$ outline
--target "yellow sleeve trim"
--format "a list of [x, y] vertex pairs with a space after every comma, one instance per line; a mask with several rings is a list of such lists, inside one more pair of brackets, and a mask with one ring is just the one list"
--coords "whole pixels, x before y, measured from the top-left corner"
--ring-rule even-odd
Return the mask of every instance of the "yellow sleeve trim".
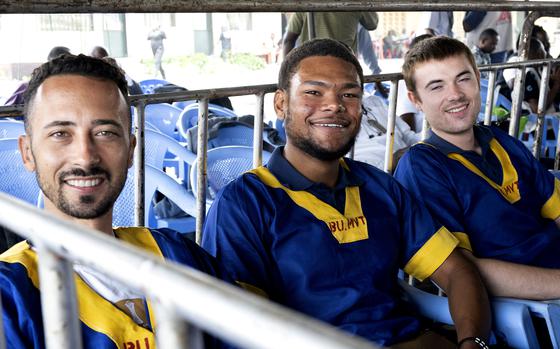
[[404, 271], [408, 274], [413, 276], [419, 280], [422, 281], [430, 276], [447, 258], [459, 243], [458, 239], [444, 227], [441, 227], [414, 255], [405, 266]]
[[268, 299], [269, 297], [267, 293], [263, 290], [257, 287], [247, 283], [239, 281], [236, 281], [236, 283], [240, 285], [245, 290], [257, 295]]
[[469, 237], [468, 236], [466, 233], [458, 232], [452, 232], [453, 235], [459, 240], [459, 244], [457, 247], [469, 250], [469, 251], [473, 252], [472, 246], [471, 246]]
[[553, 193], [543, 206], [541, 209], [541, 213], [542, 217], [547, 218], [554, 220], [560, 217], [560, 183], [559, 179], [555, 179], [555, 184]]

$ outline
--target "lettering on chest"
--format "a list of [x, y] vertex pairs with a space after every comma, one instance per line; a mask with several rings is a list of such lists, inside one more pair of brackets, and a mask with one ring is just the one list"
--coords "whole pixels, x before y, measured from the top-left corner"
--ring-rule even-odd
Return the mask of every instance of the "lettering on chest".
[[139, 340], [124, 342], [122, 348], [125, 349], [150, 349], [150, 342], [149, 340], [146, 336], [143, 340]]
[[510, 203], [514, 203], [520, 199], [519, 187], [518, 186], [518, 181], [515, 181], [511, 183], [498, 188], [499, 191], [502, 196], [507, 199]]
[[351, 218], [345, 217], [345, 218], [327, 222], [330, 229], [333, 234], [346, 231], [366, 225], [366, 221], [364, 216], [359, 216], [357, 217], [349, 217]]

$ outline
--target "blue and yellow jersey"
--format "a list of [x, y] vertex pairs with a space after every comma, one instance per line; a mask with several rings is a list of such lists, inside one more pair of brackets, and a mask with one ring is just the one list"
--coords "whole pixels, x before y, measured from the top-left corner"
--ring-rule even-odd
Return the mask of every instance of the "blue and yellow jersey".
[[436, 219], [442, 223], [459, 238], [462, 247], [472, 250], [476, 256], [544, 267], [560, 267], [560, 256], [557, 251], [560, 241], [560, 232], [554, 221], [560, 214], [560, 182], [535, 159], [522, 143], [494, 127], [475, 126], [475, 136], [482, 150], [482, 155], [469, 151], [463, 151], [433, 134], [423, 143], [413, 146], [400, 161], [395, 174], [396, 178], [425, 204]]
[[390, 344], [414, 336], [420, 329], [420, 322], [399, 300], [397, 273], [400, 268], [420, 279], [428, 277], [438, 268], [459, 242], [446, 229], [434, 222], [428, 212], [423, 208], [391, 177], [369, 165], [347, 159], [341, 160], [338, 182], [334, 189], [311, 182], [296, 171], [281, 155], [282, 148], [278, 148], [273, 154], [266, 167], [260, 167], [244, 175], [228, 185], [219, 193], [208, 214], [203, 235], [203, 246], [227, 268], [234, 279], [247, 288], [284, 305], [381, 344]]
[[[7, 342], [7, 348], [14, 349], [45, 348], [41, 308], [37, 262], [37, 255], [27, 241], [22, 241], [0, 256], [0, 287], [2, 299], [4, 328]], [[91, 287], [75, 273], [75, 280], [84, 348], [97, 349], [155, 349], [155, 338], [152, 329], [156, 322], [153, 317], [149, 300], [146, 302], [147, 308], [148, 328], [139, 325], [128, 315], [90, 288]], [[187, 265], [226, 280], [230, 280], [209, 255], [192, 242], [181, 237], [179, 233], [167, 229], [151, 230], [144, 228], [119, 228], [114, 231], [117, 238], [130, 243], [162, 258]], [[222, 345], [212, 338], [205, 338], [211, 347]]]

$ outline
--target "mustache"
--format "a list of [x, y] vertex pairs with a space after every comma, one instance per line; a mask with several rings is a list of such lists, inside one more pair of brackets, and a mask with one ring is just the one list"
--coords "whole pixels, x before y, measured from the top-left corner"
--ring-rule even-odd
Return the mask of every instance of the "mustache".
[[68, 177], [87, 177], [100, 175], [104, 176], [108, 179], [110, 179], [110, 175], [108, 171], [99, 166], [95, 166], [87, 169], [75, 168], [69, 169], [71, 170], [61, 172], [58, 179], [62, 182]]

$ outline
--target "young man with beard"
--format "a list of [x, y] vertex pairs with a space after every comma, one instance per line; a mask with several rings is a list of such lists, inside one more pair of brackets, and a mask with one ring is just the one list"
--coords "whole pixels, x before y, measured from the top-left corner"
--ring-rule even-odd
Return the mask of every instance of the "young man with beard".
[[435, 218], [446, 226], [461, 242], [461, 251], [477, 265], [488, 289], [493, 295], [537, 299], [560, 298], [560, 258], [558, 254], [560, 243], [560, 182], [539, 163], [522, 143], [495, 127], [473, 126], [480, 110], [479, 73], [470, 50], [462, 42], [448, 38], [438, 37], [422, 41], [406, 54], [403, 71], [410, 100], [422, 110], [431, 126], [429, 138], [411, 148], [400, 161], [395, 174], [396, 178], [425, 204]]
[[[26, 92], [25, 119], [26, 135], [20, 137], [19, 144], [24, 163], [28, 170], [36, 172], [38, 182], [45, 196], [44, 205], [46, 211], [62, 219], [72, 221], [134, 245], [166, 259], [185, 264], [216, 276], [225, 277], [213, 259], [195, 244], [184, 239], [176, 232], [168, 230], [151, 230], [144, 228], [112, 228], [112, 207], [124, 185], [128, 169], [132, 164], [135, 137], [131, 133], [131, 115], [127, 100], [127, 82], [120, 68], [93, 57], [64, 55], [41, 66], [35, 70]], [[149, 310], [149, 299], [87, 266], [74, 265], [77, 294], [84, 347], [93, 349], [130, 347], [139, 341], [143, 348], [155, 348], [152, 314]], [[36, 251], [28, 241], [22, 241], [0, 256], [0, 286], [4, 326], [8, 348], [45, 348], [41, 310]]]
[[490, 320], [487, 296], [475, 268], [455, 250], [458, 241], [443, 227], [434, 222], [428, 213], [391, 177], [370, 165], [343, 158], [352, 146], [360, 127], [363, 76], [360, 64], [347, 46], [330, 39], [319, 39], [307, 42], [292, 51], [283, 62], [279, 76], [279, 85], [274, 98], [274, 107], [279, 118], [284, 119], [287, 136], [286, 146], [277, 148], [266, 166], [250, 171], [228, 185], [219, 193], [208, 214], [203, 235], [203, 246], [226, 265], [238, 283], [277, 302], [383, 345], [390, 345], [395, 348], [426, 347], [447, 348], [457, 345], [432, 331], [422, 332], [423, 325], [399, 298], [397, 274], [400, 268], [420, 279], [431, 278], [447, 291], [459, 341], [464, 340], [462, 348], [478, 348], [474, 336], [485, 340], [489, 330]]

